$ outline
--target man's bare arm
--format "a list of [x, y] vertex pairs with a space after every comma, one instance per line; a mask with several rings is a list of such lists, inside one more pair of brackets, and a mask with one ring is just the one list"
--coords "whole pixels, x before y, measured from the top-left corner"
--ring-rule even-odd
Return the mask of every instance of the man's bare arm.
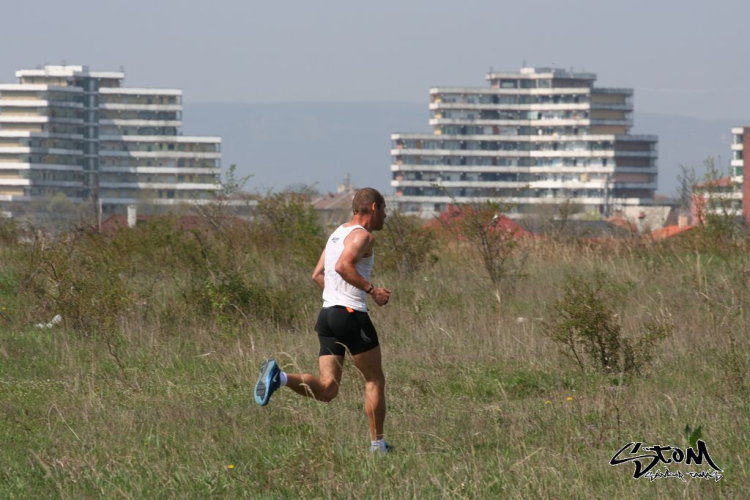
[[316, 266], [314, 270], [312, 275], [312, 279], [319, 287], [322, 291], [324, 288], [324, 284], [325, 280], [324, 275], [325, 271], [324, 267], [325, 263], [325, 249], [324, 249]]
[[[363, 230], [355, 230], [348, 235], [344, 242], [344, 249], [335, 266], [335, 270], [346, 282], [359, 289], [365, 291], [369, 290], [370, 284], [356, 269], [355, 263], [363, 257], [365, 253], [372, 250], [374, 243], [374, 238], [372, 234]], [[370, 294], [375, 302], [381, 306], [387, 303], [391, 292], [384, 288], [373, 288]]]

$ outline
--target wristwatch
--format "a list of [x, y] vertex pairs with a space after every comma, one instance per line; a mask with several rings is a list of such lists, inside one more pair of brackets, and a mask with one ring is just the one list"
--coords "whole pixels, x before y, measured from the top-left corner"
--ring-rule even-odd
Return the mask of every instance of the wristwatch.
[[370, 294], [373, 290], [374, 289], [374, 285], [372, 284], [371, 283], [369, 287], [366, 291], [366, 294]]

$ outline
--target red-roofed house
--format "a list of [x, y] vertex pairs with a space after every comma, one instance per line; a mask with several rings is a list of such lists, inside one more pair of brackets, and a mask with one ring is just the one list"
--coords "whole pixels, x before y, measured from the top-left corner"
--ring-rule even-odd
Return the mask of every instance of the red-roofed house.
[[688, 219], [687, 215], [680, 215], [678, 218], [678, 225], [669, 225], [659, 229], [652, 231], [645, 236], [648, 238], [655, 241], [661, 241], [687, 232], [696, 228], [688, 224]]
[[[462, 221], [467, 211], [474, 210], [469, 206], [462, 209], [450, 203], [447, 209], [436, 218], [431, 220], [425, 224], [425, 227], [436, 229], [446, 227], [450, 229], [455, 229], [455, 226]], [[531, 232], [523, 228], [517, 223], [502, 214], [496, 214], [493, 218], [492, 222], [494, 231], [501, 231], [516, 238], [521, 238], [533, 236]]]

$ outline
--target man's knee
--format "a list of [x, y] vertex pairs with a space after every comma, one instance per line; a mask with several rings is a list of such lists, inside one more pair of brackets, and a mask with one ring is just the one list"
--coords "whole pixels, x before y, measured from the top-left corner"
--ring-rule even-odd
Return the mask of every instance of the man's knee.
[[365, 381], [366, 385], [380, 389], [384, 388], [386, 383], [384, 374], [381, 372], [370, 377], [367, 377]]
[[332, 383], [325, 384], [322, 392], [319, 396], [319, 401], [325, 402], [329, 402], [333, 400], [337, 396], [338, 392], [338, 384], [334, 382], [330, 382]]

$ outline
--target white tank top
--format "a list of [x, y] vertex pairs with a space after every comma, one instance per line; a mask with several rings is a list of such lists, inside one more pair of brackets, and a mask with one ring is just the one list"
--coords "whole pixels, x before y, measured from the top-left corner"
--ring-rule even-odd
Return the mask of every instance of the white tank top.
[[[343, 251], [345, 238], [355, 229], [366, 230], [360, 225], [354, 225], [346, 227], [342, 225], [337, 228], [328, 239], [325, 249], [323, 308], [339, 305], [364, 312], [368, 311], [366, 300], [366, 292], [349, 284], [335, 271], [335, 267]], [[374, 249], [371, 255], [356, 262], [355, 268], [359, 274], [369, 281], [374, 262]]]

